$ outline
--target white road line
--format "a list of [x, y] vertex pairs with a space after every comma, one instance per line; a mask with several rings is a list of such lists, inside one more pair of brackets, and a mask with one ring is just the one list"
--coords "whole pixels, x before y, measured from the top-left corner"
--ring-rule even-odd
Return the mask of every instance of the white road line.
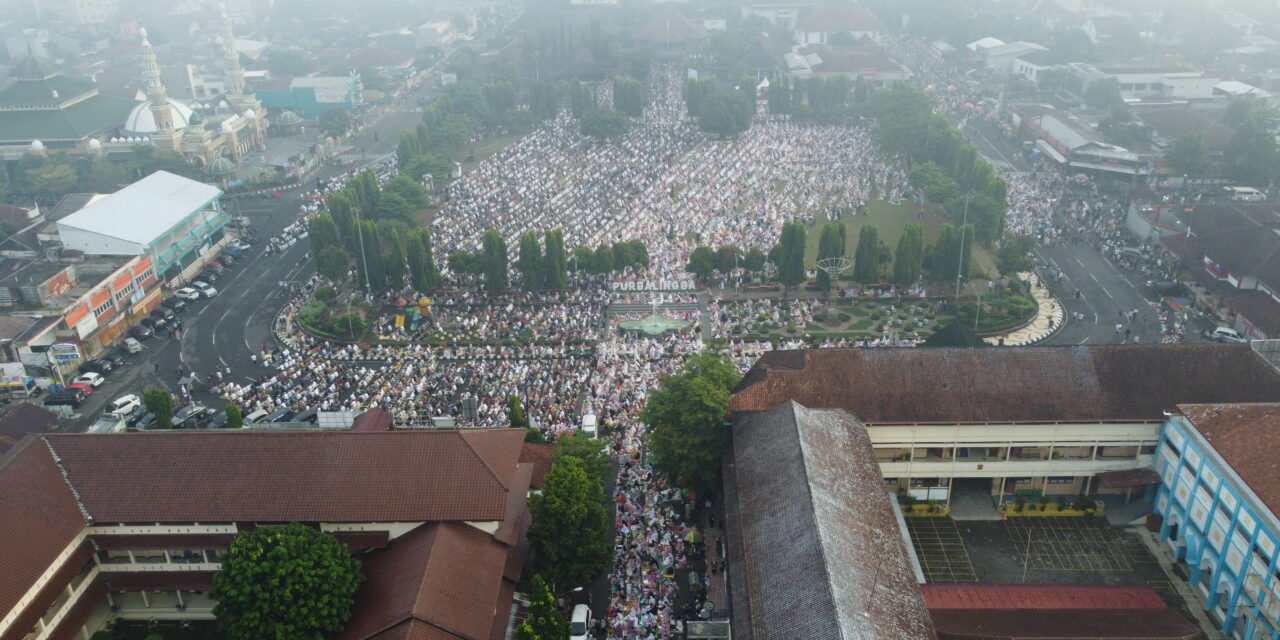
[[212, 346], [216, 347], [217, 343], [216, 334], [216, 332], [215, 332], [211, 334], [211, 342]]
[[219, 357], [219, 362], [223, 367], [227, 367], [228, 365], [222, 357]]
[[1088, 342], [1090, 338], [1089, 337], [1085, 337], [1083, 340], [1078, 343], [1078, 345], [1083, 345]]
[[1061, 270], [1061, 269], [1054, 259], [1051, 256], [1048, 261], [1053, 265], [1055, 269]]
[[1095, 283], [1100, 283], [1095, 274], [1089, 273], [1090, 277], [1094, 280]]
[[1139, 288], [1131, 282], [1127, 277], [1123, 277], [1123, 278], [1127, 284], [1128, 283], [1130, 287], [1136, 290]]
[[1077, 257], [1073, 257], [1074, 259], [1078, 264], [1081, 268], [1085, 268], [1085, 266], [1081, 260]]
[[1114, 296], [1104, 287], [1103, 286], [1102, 290], [1108, 297], [1114, 300]]

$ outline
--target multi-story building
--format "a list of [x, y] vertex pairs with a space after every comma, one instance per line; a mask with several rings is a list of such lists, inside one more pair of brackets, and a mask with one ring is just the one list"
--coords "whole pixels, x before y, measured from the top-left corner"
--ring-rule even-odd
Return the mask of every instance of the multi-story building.
[[229, 218], [219, 203], [222, 191], [216, 187], [162, 171], [158, 171], [113, 194], [97, 199], [78, 211], [56, 222], [63, 247], [90, 255], [127, 256], [146, 256], [157, 276], [171, 283], [182, 281], [198, 272], [226, 243], [224, 228]]
[[1275, 466], [1275, 451], [1280, 442], [1280, 404], [1184, 404], [1164, 422], [1154, 468], [1162, 480], [1154, 505], [1160, 540], [1168, 545], [1169, 555], [1183, 567], [1188, 580], [1203, 598], [1205, 608], [1226, 635], [1239, 639], [1275, 638], [1280, 629], [1280, 520], [1275, 513], [1280, 506], [1280, 479]]
[[208, 594], [224, 553], [237, 532], [267, 524], [299, 522], [332, 534], [360, 558], [365, 579], [340, 640], [428, 638], [474, 640], [511, 637], [524, 559], [530, 489], [539, 486], [547, 465], [522, 461], [524, 430], [500, 430], [394, 432], [240, 431], [27, 436], [0, 460], [0, 544], [9, 551], [0, 555], [0, 640], [82, 640], [116, 620], [212, 620], [214, 603]]

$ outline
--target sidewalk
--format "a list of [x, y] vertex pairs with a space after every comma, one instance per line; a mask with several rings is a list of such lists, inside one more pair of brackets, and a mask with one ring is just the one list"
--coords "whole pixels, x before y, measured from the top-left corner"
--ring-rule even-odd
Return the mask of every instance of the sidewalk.
[[1168, 546], [1159, 543], [1151, 532], [1144, 527], [1136, 527], [1139, 539], [1155, 559], [1166, 576], [1172, 588], [1186, 605], [1186, 610], [1205, 633], [1208, 640], [1226, 640], [1226, 637], [1204, 609], [1204, 599], [1189, 583], [1174, 572], [1172, 559]]
[[1004, 346], [1023, 346], [1033, 344], [1048, 338], [1064, 325], [1065, 313], [1060, 303], [1052, 297], [1048, 288], [1044, 286], [1037, 275], [1023, 272], [1017, 275], [1031, 284], [1031, 293], [1038, 306], [1035, 318], [1027, 326], [1004, 335], [987, 337], [983, 340], [991, 345], [999, 345], [1001, 340], [1004, 339]]

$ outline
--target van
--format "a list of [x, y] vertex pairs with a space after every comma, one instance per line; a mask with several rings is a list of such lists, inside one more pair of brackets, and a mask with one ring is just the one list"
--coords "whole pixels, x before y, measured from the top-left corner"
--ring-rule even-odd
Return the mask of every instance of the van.
[[124, 346], [127, 351], [132, 354], [141, 352], [143, 347], [137, 339], [132, 337], [129, 337], [124, 340]]
[[590, 413], [585, 415], [582, 417], [581, 428], [581, 432], [593, 439], [598, 437], [597, 415]]
[[1255, 188], [1239, 186], [1229, 186], [1223, 188], [1227, 193], [1229, 199], [1234, 201], [1255, 202], [1261, 202], [1266, 200], [1266, 195]]
[[247, 424], [255, 424], [263, 422], [270, 413], [264, 409], [258, 409], [245, 416], [243, 421]]
[[592, 621], [592, 615], [590, 609], [587, 605], [579, 604], [573, 608], [571, 619], [570, 640], [588, 640]]
[[1227, 327], [1219, 326], [1208, 336], [1214, 341], [1228, 343], [1241, 343], [1248, 342], [1247, 338], [1242, 337], [1238, 332], [1233, 329]]
[[291, 421], [296, 413], [289, 409], [279, 409], [265, 418], [264, 422], [273, 423], [283, 423]]

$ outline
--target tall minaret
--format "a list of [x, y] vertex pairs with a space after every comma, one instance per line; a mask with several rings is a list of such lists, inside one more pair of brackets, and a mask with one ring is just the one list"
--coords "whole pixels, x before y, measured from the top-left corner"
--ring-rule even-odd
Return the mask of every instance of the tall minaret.
[[161, 80], [161, 76], [153, 48], [149, 40], [145, 29], [141, 29], [143, 67], [150, 112], [156, 125], [156, 132], [151, 137], [155, 146], [162, 150], [178, 150], [180, 143], [180, 137], [174, 126], [172, 111], [166, 92]]
[[232, 21], [224, 5], [220, 5], [223, 25], [222, 34], [222, 40], [224, 68], [224, 93], [228, 102], [238, 110], [249, 109], [260, 110], [260, 103], [250, 95], [245, 95], [245, 73], [240, 64], [239, 54], [236, 49]]

